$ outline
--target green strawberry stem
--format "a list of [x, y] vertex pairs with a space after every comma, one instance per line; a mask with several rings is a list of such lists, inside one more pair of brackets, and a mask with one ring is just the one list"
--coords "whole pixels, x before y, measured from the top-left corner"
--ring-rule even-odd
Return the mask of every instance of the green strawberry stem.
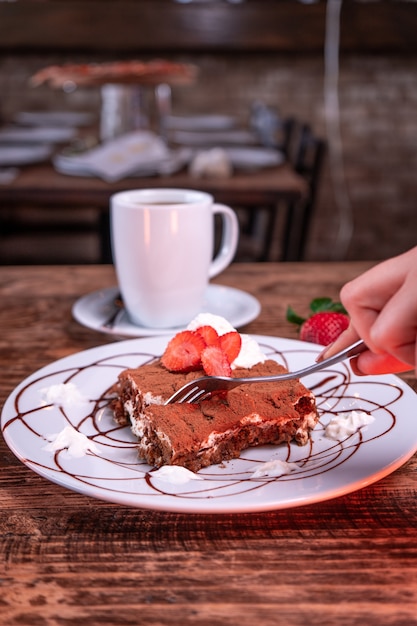
[[347, 314], [346, 310], [340, 302], [334, 302], [331, 298], [324, 297], [320, 298], [315, 298], [310, 304], [310, 309], [312, 313], [327, 312], [338, 312], [342, 313]]
[[287, 311], [286, 317], [288, 322], [301, 326], [304, 323], [305, 319], [297, 315], [292, 308], [292, 307], [288, 306]]

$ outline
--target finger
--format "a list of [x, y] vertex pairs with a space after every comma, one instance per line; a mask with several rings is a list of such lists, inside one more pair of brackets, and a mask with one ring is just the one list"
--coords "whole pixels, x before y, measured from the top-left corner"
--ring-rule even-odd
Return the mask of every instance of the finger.
[[[396, 294], [400, 292], [407, 277], [408, 263], [405, 258], [400, 258], [386, 261], [376, 266], [354, 280], [344, 285], [340, 294], [340, 299], [347, 310], [358, 333], [373, 352], [379, 353], [384, 352], [384, 342], [379, 342], [377, 336], [375, 338], [371, 331], [378, 320], [381, 313]], [[408, 295], [416, 291], [415, 288], [408, 291]], [[399, 269], [399, 264], [405, 268]]]
[[417, 274], [416, 276], [415, 283], [410, 285], [408, 280], [403, 285], [396, 294], [393, 295], [381, 312], [370, 331], [373, 343], [399, 360], [414, 365], [416, 356], [417, 332]]
[[330, 357], [353, 344], [360, 338], [357, 332], [354, 327], [350, 324], [348, 328], [331, 344], [325, 347], [323, 351], [320, 353], [316, 359], [317, 362], [321, 362], [325, 359]]
[[[411, 251], [382, 263], [342, 287], [340, 298], [348, 312], [357, 334], [364, 340], [370, 351], [363, 354], [353, 362], [359, 373], [385, 373], [389, 371], [407, 371], [413, 366], [417, 369], [417, 246]], [[343, 347], [340, 340], [320, 355], [319, 360], [331, 355]]]
[[375, 352], [380, 351], [379, 346], [374, 343], [370, 332], [377, 320], [381, 310], [385, 304], [386, 300], [384, 294], [384, 299], [379, 298], [375, 299], [369, 296], [369, 289], [358, 290], [358, 288], [353, 289], [349, 283], [341, 290], [341, 300], [349, 314], [351, 319], [351, 325], [353, 325], [358, 336], [362, 338], [370, 349]]

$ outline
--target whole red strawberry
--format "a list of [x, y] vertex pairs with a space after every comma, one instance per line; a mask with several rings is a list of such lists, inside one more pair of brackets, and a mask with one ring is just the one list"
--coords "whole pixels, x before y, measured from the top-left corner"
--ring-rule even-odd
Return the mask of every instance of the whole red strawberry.
[[349, 318], [346, 311], [340, 302], [334, 302], [329, 298], [317, 298], [310, 303], [311, 315], [306, 319], [298, 316], [290, 306], [287, 310], [287, 320], [298, 325], [300, 333], [299, 335], [301, 340], [319, 344], [325, 346], [335, 341], [340, 334], [349, 326]]

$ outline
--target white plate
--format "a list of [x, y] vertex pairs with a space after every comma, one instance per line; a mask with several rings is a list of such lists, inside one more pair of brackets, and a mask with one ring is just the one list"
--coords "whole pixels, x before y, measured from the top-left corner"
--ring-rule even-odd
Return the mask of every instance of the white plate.
[[[191, 513], [220, 513], [261, 511], [299, 506], [334, 498], [367, 486], [390, 474], [408, 460], [417, 449], [417, 420], [412, 419], [417, 407], [417, 397], [413, 390], [392, 374], [375, 378], [353, 376], [347, 364], [337, 365], [328, 370], [306, 377], [303, 382], [315, 392], [321, 419], [313, 433], [311, 444], [301, 447], [294, 444], [253, 448], [243, 453], [239, 459], [202, 469], [197, 475], [203, 480], [191, 480], [179, 486], [157, 478], [152, 469], [137, 458], [134, 438], [128, 428], [115, 425], [108, 405], [110, 389], [123, 369], [141, 364], [162, 353], [167, 343], [167, 337], [155, 337], [114, 343], [85, 351], [59, 360], [31, 375], [18, 386], [5, 403], [1, 419], [2, 433], [10, 449], [28, 467], [49, 480], [67, 488], [90, 496], [128, 506]], [[291, 369], [303, 367], [312, 362], [320, 350], [320, 346], [278, 338], [254, 336], [265, 352]], [[375, 416], [375, 421], [341, 443], [325, 438], [323, 428], [332, 416], [352, 409], [365, 410]], [[97, 450], [76, 458], [63, 449], [53, 452], [45, 450], [48, 434], [61, 432], [68, 424], [88, 437]], [[72, 381], [88, 403], [59, 406], [42, 402], [42, 388]], [[256, 466], [272, 459], [278, 459], [296, 463], [299, 467], [290, 474], [278, 477], [252, 478]]]
[[169, 129], [197, 131], [227, 130], [236, 126], [236, 118], [227, 115], [215, 114], [210, 115], [191, 115], [187, 116], [167, 115], [164, 119], [164, 125]]
[[22, 165], [44, 161], [50, 158], [53, 148], [49, 145], [33, 145], [28, 145], [30, 146], [18, 145], [0, 145], [0, 166], [11, 166]]
[[255, 169], [267, 167], [271, 167], [280, 165], [284, 162], [285, 158], [282, 152], [271, 148], [249, 148], [238, 147], [234, 148], [224, 148], [225, 151], [233, 166], [239, 169]]
[[63, 143], [75, 138], [77, 133], [76, 129], [67, 127], [57, 127], [47, 126], [43, 127], [37, 126], [32, 127], [18, 126], [10, 126], [0, 129], [0, 142], [5, 143]]
[[169, 132], [169, 139], [173, 142], [186, 146], [203, 147], [234, 145], [254, 145], [258, 143], [258, 139], [251, 131], [238, 129], [235, 129], [222, 131], [207, 131], [203, 132], [191, 131], [173, 130]]
[[[159, 335], [169, 335], [178, 330], [173, 328], [161, 330], [137, 326], [130, 321], [125, 310], [121, 309], [111, 327], [105, 326], [106, 322], [118, 311], [115, 301], [119, 294], [118, 287], [112, 287], [85, 295], [75, 302], [72, 311], [74, 318], [81, 324], [94, 330], [119, 336], [130, 337], [139, 337]], [[255, 297], [243, 291], [231, 287], [216, 285], [208, 285], [201, 312], [207, 312], [224, 317], [236, 328], [240, 328], [257, 317], [260, 312], [260, 303]]]

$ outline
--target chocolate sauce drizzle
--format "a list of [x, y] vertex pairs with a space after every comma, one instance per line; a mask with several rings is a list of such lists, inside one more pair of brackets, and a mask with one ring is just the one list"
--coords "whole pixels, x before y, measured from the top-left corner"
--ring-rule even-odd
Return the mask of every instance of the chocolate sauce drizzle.
[[[48, 479], [75, 490], [106, 500], [138, 506], [178, 510], [178, 500], [184, 501], [183, 509], [198, 511], [201, 505], [205, 511], [214, 503], [214, 510], [242, 508], [242, 494], [246, 499], [248, 511], [261, 499], [265, 508], [288, 506], [314, 501], [315, 492], [322, 493], [326, 473], [337, 474], [343, 465], [344, 481], [355, 483], [355, 464], [350, 462], [364, 446], [372, 446], [372, 442], [388, 435], [396, 426], [396, 404], [404, 394], [403, 387], [385, 379], [354, 379], [347, 364], [339, 365], [315, 375], [303, 382], [315, 393], [320, 419], [308, 444], [302, 448], [293, 443], [249, 449], [243, 452], [240, 458], [201, 470], [198, 474], [205, 480], [192, 480], [182, 485], [167, 483], [158, 478], [154, 471], [137, 457], [135, 438], [127, 427], [120, 427], [114, 422], [110, 405], [113, 395], [112, 388], [120, 371], [152, 361], [157, 355], [146, 352], [122, 352], [77, 367], [49, 368], [47, 373], [27, 379], [15, 393], [2, 417], [2, 431], [10, 447], [25, 464]], [[82, 459], [70, 458], [66, 450], [59, 450], [52, 454], [44, 450], [47, 434], [60, 431], [69, 424], [94, 442], [99, 453], [88, 452]], [[339, 442], [327, 439], [324, 434], [325, 427], [332, 417], [353, 410], [364, 411], [376, 417], [372, 424]], [[99, 389], [98, 397], [89, 398], [85, 405], [44, 405], [41, 400], [41, 390], [54, 384], [73, 382], [85, 397], [85, 389]], [[310, 347], [278, 350], [272, 342], [260, 344], [264, 353], [290, 369], [294, 359], [302, 357], [307, 362], [317, 355]], [[299, 468], [289, 474], [276, 477], [252, 478], [255, 468], [271, 458], [296, 463]], [[355, 489], [340, 487], [340, 479], [336, 479], [335, 486], [328, 489], [329, 497]]]

